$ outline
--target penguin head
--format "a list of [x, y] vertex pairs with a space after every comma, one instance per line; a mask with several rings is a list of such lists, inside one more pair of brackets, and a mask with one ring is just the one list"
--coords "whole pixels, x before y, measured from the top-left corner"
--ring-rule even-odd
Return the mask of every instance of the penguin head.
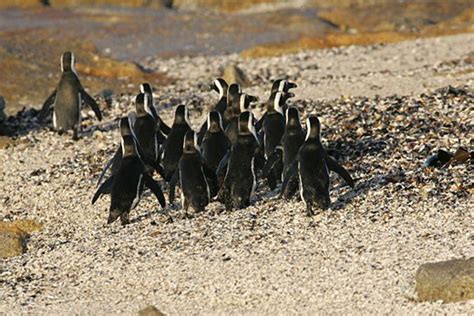
[[127, 117], [122, 117], [119, 122], [119, 125], [120, 133], [122, 137], [127, 136], [131, 136], [133, 135], [131, 130], [129, 118]]
[[178, 105], [175, 111], [174, 124], [187, 124], [188, 126], [192, 126], [191, 125], [189, 121], [189, 115], [187, 107], [184, 105]]
[[317, 116], [313, 114], [306, 119], [306, 125], [307, 131], [306, 140], [311, 139], [318, 140], [319, 142], [320, 138], [320, 122]]
[[185, 135], [183, 143], [183, 153], [194, 153], [198, 151], [199, 151], [199, 147], [197, 143], [197, 135], [193, 130], [189, 130]]
[[289, 98], [294, 97], [294, 94], [290, 92], [284, 92], [279, 91], [272, 93], [272, 94], [267, 104], [267, 110], [274, 110], [282, 114], [283, 114], [283, 107], [286, 103], [286, 102]]
[[211, 111], [208, 115], [207, 122], [208, 130], [213, 133], [219, 132], [223, 131], [222, 117], [218, 111]]
[[272, 85], [271, 92], [272, 93], [279, 91], [282, 92], [287, 92], [291, 89], [295, 88], [298, 86], [296, 84], [285, 79], [278, 79], [274, 81]]
[[150, 84], [148, 83], [144, 83], [140, 84], [140, 92], [143, 93], [150, 93], [148, 94], [153, 95], [153, 90]]
[[239, 97], [239, 112], [243, 112], [248, 110], [250, 107], [251, 103], [257, 102], [258, 101], [258, 97], [250, 95], [243, 93], [241, 93]]
[[254, 128], [253, 121], [253, 115], [252, 113], [248, 111], [244, 111], [239, 115], [238, 122], [238, 126], [239, 134], [243, 135], [247, 135], [252, 134], [256, 137], [255, 126]]
[[214, 80], [210, 87], [210, 89], [215, 91], [219, 93], [219, 97], [221, 98], [225, 96], [227, 96], [228, 85], [226, 81], [225, 80], [221, 78], [218, 78]]
[[239, 95], [240, 92], [241, 94], [241, 89], [239, 85], [236, 83], [231, 83], [233, 84], [229, 85], [227, 93], [227, 98], [228, 102], [227, 103], [230, 108], [233, 105], [231, 104], [234, 97]]
[[286, 111], [286, 125], [296, 127], [301, 126], [300, 117], [300, 115], [298, 109], [294, 107], [289, 107]]
[[75, 72], [75, 57], [73, 53], [69, 51], [66, 52], [61, 55], [61, 71], [64, 72], [71, 72], [69, 71]]
[[127, 136], [122, 136], [121, 142], [122, 150], [122, 156], [124, 157], [131, 156], [135, 156], [137, 152], [136, 144], [134, 139], [132, 135], [125, 135]]
[[149, 115], [149, 110], [148, 99], [147, 94], [143, 93], [141, 93], [136, 96], [135, 101], [136, 111], [138, 116], [142, 116], [147, 114], [148, 113]]

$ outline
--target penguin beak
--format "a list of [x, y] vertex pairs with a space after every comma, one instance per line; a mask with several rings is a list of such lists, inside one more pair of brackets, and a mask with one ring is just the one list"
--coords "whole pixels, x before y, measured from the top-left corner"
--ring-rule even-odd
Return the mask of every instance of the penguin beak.
[[257, 102], [259, 100], [258, 97], [250, 95], [248, 96], [249, 100], [250, 103], [255, 102]]
[[287, 99], [288, 98], [292, 98], [295, 97], [295, 94], [290, 92], [286, 94]]
[[217, 91], [217, 88], [214, 83], [209, 86], [209, 90], [212, 91], [212, 90]]

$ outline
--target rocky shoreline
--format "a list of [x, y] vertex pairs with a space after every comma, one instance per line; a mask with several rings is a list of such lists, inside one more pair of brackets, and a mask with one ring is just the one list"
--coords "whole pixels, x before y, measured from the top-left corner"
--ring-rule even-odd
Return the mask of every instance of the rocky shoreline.
[[[468, 313], [474, 308], [473, 301], [447, 304], [416, 302], [414, 278], [418, 266], [426, 262], [470, 257], [473, 252], [473, 163], [452, 165], [441, 169], [422, 169], [423, 160], [440, 148], [455, 150], [460, 145], [472, 150], [473, 130], [472, 51], [473, 35], [467, 34], [397, 44], [332, 49], [244, 61], [236, 55], [163, 59], [151, 57], [145, 60], [148, 68], [165, 73], [172, 71], [177, 81], [167, 86], [155, 88], [161, 116], [170, 123], [174, 106], [183, 103], [189, 106], [192, 123], [197, 127], [204, 117], [206, 107], [216, 101], [216, 95], [206, 89], [209, 81], [220, 74], [219, 67], [237, 62], [253, 84], [246, 91], [265, 99], [268, 94], [270, 80], [285, 76], [299, 84], [293, 104], [305, 114], [318, 113], [323, 126], [323, 139], [328, 149], [359, 181], [353, 191], [334, 175], [330, 209], [308, 218], [300, 201], [281, 202], [261, 184], [253, 206], [236, 212], [225, 212], [219, 203], [210, 204], [209, 212], [182, 220], [178, 205], [161, 211], [152, 197], [146, 196], [131, 215], [132, 225], [106, 225], [108, 198], [101, 200], [93, 208], [90, 203], [100, 169], [114, 151], [118, 142], [117, 120], [132, 108], [133, 94], [115, 95], [111, 107], [104, 107], [104, 122], [97, 125], [92, 113], [85, 112], [83, 137], [75, 143], [69, 135], [60, 136], [38, 125], [33, 109], [8, 119], [7, 124], [20, 134], [0, 152], [2, 162], [0, 202], [2, 220], [32, 219], [41, 223], [44, 228], [31, 234], [26, 254], [3, 261], [0, 267], [1, 296], [0, 313], [67, 314], [133, 314], [150, 303], [166, 314], [357, 313]], [[258, 117], [262, 109], [255, 108]]]

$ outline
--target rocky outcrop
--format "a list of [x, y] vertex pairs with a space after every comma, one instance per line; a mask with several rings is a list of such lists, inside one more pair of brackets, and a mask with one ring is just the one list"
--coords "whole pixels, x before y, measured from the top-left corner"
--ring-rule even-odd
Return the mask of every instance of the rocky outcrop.
[[469, 300], [474, 299], [474, 257], [469, 259], [450, 260], [448, 261], [424, 264], [419, 267], [416, 274], [416, 292], [420, 301], [433, 301], [442, 300], [444, 303]]
[[12, 222], [0, 221], [0, 258], [7, 258], [23, 254], [27, 250], [27, 246], [26, 248], [28, 238], [32, 232], [40, 230], [43, 226], [41, 224], [33, 220], [18, 220]]
[[232, 64], [227, 66], [223, 72], [222, 77], [222, 78], [226, 80], [226, 82], [230, 84], [233, 83], [237, 83], [242, 87], [247, 87], [251, 85], [250, 81], [241, 68], [234, 64]]

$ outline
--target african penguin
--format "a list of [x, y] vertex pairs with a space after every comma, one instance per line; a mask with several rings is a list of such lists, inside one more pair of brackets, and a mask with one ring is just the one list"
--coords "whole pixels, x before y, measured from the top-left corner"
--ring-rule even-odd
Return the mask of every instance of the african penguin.
[[253, 116], [250, 112], [246, 111], [240, 114], [238, 122], [239, 126], [239, 132], [237, 141], [233, 144], [230, 152], [224, 159], [229, 160], [224, 164], [220, 165], [227, 165], [225, 173], [224, 182], [219, 192], [218, 199], [225, 204], [226, 210], [239, 209], [244, 208], [250, 205], [250, 199], [256, 188], [255, 159], [259, 146], [256, 136], [253, 124]]
[[[277, 147], [277, 148], [268, 159], [263, 172], [264, 176], [265, 176], [280, 163], [283, 163], [282, 182], [291, 165], [296, 158], [299, 150], [305, 139], [305, 133], [301, 124], [299, 110], [294, 107], [289, 107], [286, 112], [286, 121], [284, 133], [281, 140], [281, 146]], [[288, 184], [285, 192], [282, 192], [283, 197], [288, 199], [293, 196], [298, 188], [298, 181], [294, 177]]]
[[148, 83], [142, 83], [140, 86], [140, 92], [146, 94], [146, 95], [148, 99], [146, 110], [155, 120], [158, 125], [159, 129], [159, 133], [160, 132], [164, 135], [168, 135], [170, 130], [170, 128], [161, 118], [157, 113], [154, 101], [153, 90], [150, 84]]
[[197, 142], [197, 136], [194, 131], [190, 130], [185, 135], [183, 146], [183, 152], [178, 164], [175, 174], [170, 182], [170, 203], [173, 203], [174, 199], [175, 186], [178, 181], [182, 194], [182, 208], [187, 212], [189, 206], [197, 212], [203, 212], [217, 191], [215, 173], [205, 163], [201, 155]]
[[224, 128], [226, 128], [229, 122], [233, 116], [234, 108], [233, 110], [232, 104], [237, 97], [237, 101], [239, 96], [241, 92], [241, 88], [240, 87], [237, 83], [233, 83], [229, 85], [227, 95], [227, 103], [226, 108], [223, 114], [222, 115]]
[[225, 133], [227, 137], [232, 144], [237, 140], [238, 134], [238, 119], [240, 114], [250, 108], [251, 103], [255, 102], [259, 99], [254, 96], [248, 95], [244, 93], [240, 93], [233, 96], [231, 107], [229, 114], [228, 123], [225, 129]]
[[68, 130], [73, 130], [73, 138], [77, 140], [80, 129], [81, 119], [81, 110], [83, 102], [91, 107], [100, 122], [102, 119], [102, 114], [95, 100], [85, 91], [80, 82], [75, 69], [75, 55], [71, 52], [64, 52], [61, 57], [61, 67], [62, 75], [57, 87], [44, 103], [39, 116], [40, 120], [44, 120], [49, 113], [50, 106], [53, 105], [53, 126], [60, 134]]
[[208, 114], [207, 123], [209, 127], [204, 136], [201, 147], [202, 149], [202, 155], [208, 165], [215, 173], [220, 162], [230, 148], [230, 143], [223, 130], [222, 121], [222, 117], [218, 111], [212, 111]]
[[[212, 111], [214, 110], [219, 112], [222, 117], [227, 107], [227, 95], [228, 85], [225, 80], [221, 78], [216, 78], [213, 82], [210, 87], [210, 89], [215, 91], [219, 93], [219, 97], [218, 101], [211, 110]], [[198, 144], [201, 144], [205, 133], [206, 133], [208, 127], [207, 124], [207, 119], [201, 126], [198, 133]]]
[[164, 195], [158, 183], [145, 171], [145, 167], [138, 155], [135, 141], [132, 136], [124, 136], [121, 141], [122, 155], [119, 168], [116, 172], [103, 183], [96, 192], [92, 200], [92, 204], [104, 194], [111, 193], [111, 202], [109, 210], [108, 225], [120, 217], [122, 225], [129, 224], [129, 212], [137, 206], [140, 200], [145, 187], [149, 188], [154, 193], [163, 209], [166, 205]]
[[191, 130], [191, 125], [189, 121], [188, 109], [183, 105], [179, 105], [175, 111], [174, 121], [169, 134], [166, 140], [161, 149], [161, 160], [164, 171], [164, 179], [169, 182], [173, 176], [180, 158], [183, 150], [183, 146], [182, 146], [185, 135], [187, 131]]

